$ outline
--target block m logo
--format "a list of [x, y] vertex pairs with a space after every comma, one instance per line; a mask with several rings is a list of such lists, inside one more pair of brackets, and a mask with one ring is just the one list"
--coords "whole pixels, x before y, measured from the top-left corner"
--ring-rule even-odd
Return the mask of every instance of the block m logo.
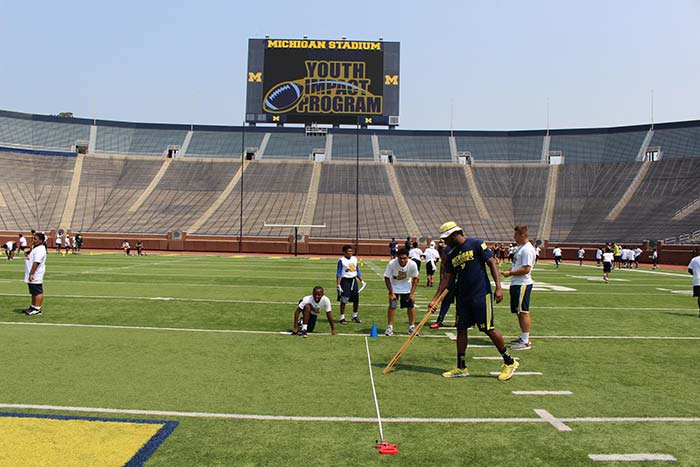
[[262, 73], [260, 72], [248, 72], [248, 82], [256, 82], [261, 83], [262, 81]]
[[397, 86], [398, 84], [398, 75], [385, 75], [385, 85], [393, 85]]

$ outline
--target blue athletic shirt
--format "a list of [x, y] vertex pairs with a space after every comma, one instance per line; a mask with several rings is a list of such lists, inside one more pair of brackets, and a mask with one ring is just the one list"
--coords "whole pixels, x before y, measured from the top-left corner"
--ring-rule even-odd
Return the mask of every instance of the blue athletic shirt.
[[447, 253], [447, 260], [445, 263], [445, 272], [455, 274], [457, 281], [457, 294], [460, 300], [469, 300], [473, 298], [480, 298], [491, 292], [490, 282], [487, 275], [485, 264], [493, 255], [491, 251], [483, 240], [474, 238], [468, 238], [461, 246], [457, 246]]

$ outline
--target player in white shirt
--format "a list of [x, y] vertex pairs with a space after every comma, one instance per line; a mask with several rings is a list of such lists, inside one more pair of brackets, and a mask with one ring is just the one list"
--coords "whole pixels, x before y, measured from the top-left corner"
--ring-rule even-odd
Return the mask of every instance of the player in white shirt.
[[578, 250], [577, 255], [579, 262], [579, 266], [582, 266], [583, 264], [584, 259], [585, 255], [585, 250], [581, 246]]
[[47, 251], [44, 244], [45, 238], [44, 233], [36, 232], [32, 238], [32, 250], [27, 256], [25, 260], [25, 269], [24, 282], [28, 284], [29, 291], [32, 297], [31, 302], [31, 306], [23, 312], [29, 316], [42, 315], [41, 307], [43, 300], [43, 279], [45, 271], [45, 264], [47, 257]]
[[554, 246], [553, 253], [556, 267], [559, 268], [559, 266], [562, 260], [562, 251], [558, 246]]
[[603, 251], [600, 249], [602, 248], [597, 248], [596, 251], [596, 265], [599, 266], [600, 266], [602, 259]]
[[606, 248], [606, 249], [602, 256], [603, 268], [603, 278], [606, 283], [609, 283], [609, 275], [612, 270], [614, 261], [614, 253], [610, 248]]
[[354, 251], [350, 245], [345, 245], [342, 247], [343, 255], [338, 261], [337, 265], [336, 280], [338, 295], [337, 299], [340, 303], [340, 316], [339, 323], [344, 325], [348, 323], [345, 318], [345, 305], [350, 302], [353, 303], [352, 321], [356, 323], [362, 323], [358, 316], [359, 300], [359, 286], [358, 281], [364, 284], [359, 267], [358, 259], [353, 255]]
[[440, 259], [440, 255], [435, 246], [435, 242], [431, 242], [429, 247], [425, 250], [424, 254], [426, 265], [427, 287], [432, 287], [433, 283], [434, 275], [437, 270], [437, 264]]
[[124, 252], [125, 255], [130, 256], [131, 247], [128, 241], [126, 240], [124, 240], [122, 244], [122, 248]]
[[17, 244], [16, 243], [12, 241], [7, 241], [3, 246], [3, 248], [7, 257], [8, 261], [13, 261], [14, 259], [17, 248]]
[[627, 268], [628, 266], [628, 254], [629, 250], [625, 247], [623, 246], [621, 250], [621, 259], [622, 267]]
[[638, 247], [633, 251], [634, 253], [634, 259], [635, 268], [638, 268], [639, 266], [639, 259], [642, 253], [642, 249]]
[[536, 250], [536, 258], [535, 263], [537, 263], [539, 259], [541, 251], [541, 249], [538, 245], [535, 250]]
[[531, 292], [533, 285], [531, 273], [535, 263], [536, 251], [528, 238], [528, 229], [526, 225], [519, 225], [514, 228], [514, 236], [517, 246], [513, 259], [511, 270], [502, 272], [503, 277], [511, 277], [510, 294], [510, 304], [511, 312], [517, 315], [522, 335], [517, 339], [511, 342], [511, 350], [527, 350], [531, 348], [531, 343], [529, 338], [531, 326], [531, 322], [529, 310]]
[[424, 254], [422, 250], [418, 246], [418, 242], [413, 242], [412, 247], [408, 252], [408, 256], [412, 261], [416, 263], [419, 272], [420, 272], [422, 261]]
[[19, 241], [18, 239], [20, 251], [24, 252], [25, 250], [28, 246], [27, 239], [21, 234], [19, 234]]
[[64, 251], [63, 255], [65, 256], [70, 252], [71, 244], [70, 236], [67, 233], [64, 237]]
[[[300, 301], [294, 313], [294, 322], [292, 332], [295, 335], [300, 335], [306, 339], [308, 333], [313, 332], [315, 328], [316, 322], [321, 310], [325, 311], [330, 327], [332, 335], [336, 335], [332, 314], [330, 299], [324, 295], [324, 289], [320, 286], [315, 286], [312, 291], [312, 295], [305, 296]], [[301, 325], [301, 333], [298, 326]]]
[[389, 294], [388, 319], [388, 324], [384, 335], [391, 336], [394, 334], [393, 329], [396, 307], [400, 305], [401, 308], [407, 308], [409, 325], [408, 334], [412, 334], [415, 328], [415, 303], [414, 295], [418, 282], [419, 271], [414, 261], [409, 260], [408, 252], [404, 249], [400, 249], [397, 254], [397, 258], [390, 261], [387, 266], [384, 273], [384, 281]]
[[57, 232], [55, 240], [56, 253], [58, 254], [61, 254], [62, 245], [62, 241], [61, 234], [60, 236]]
[[700, 318], [700, 255], [693, 258], [690, 262], [688, 266], [688, 273], [693, 275], [693, 296], [698, 298], [698, 302], [699, 316]]

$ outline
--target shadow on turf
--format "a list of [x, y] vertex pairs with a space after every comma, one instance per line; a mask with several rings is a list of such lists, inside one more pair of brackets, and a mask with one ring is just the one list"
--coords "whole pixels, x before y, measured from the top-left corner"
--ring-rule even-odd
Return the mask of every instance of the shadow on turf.
[[697, 318], [698, 316], [698, 314], [694, 313], [688, 313], [670, 312], [660, 312], [663, 314], [678, 316], [685, 317], [690, 317]]
[[[395, 372], [408, 371], [432, 374], [434, 375], [441, 376], [443, 372], [447, 371], [450, 368], [438, 368], [412, 365], [396, 364], [392, 370], [388, 375], [390, 375]], [[484, 374], [485, 375], [479, 375], [471, 374], [468, 378], [493, 378], [493, 376]], [[380, 363], [373, 363], [372, 366], [382, 370], [385, 368], [386, 364]]]

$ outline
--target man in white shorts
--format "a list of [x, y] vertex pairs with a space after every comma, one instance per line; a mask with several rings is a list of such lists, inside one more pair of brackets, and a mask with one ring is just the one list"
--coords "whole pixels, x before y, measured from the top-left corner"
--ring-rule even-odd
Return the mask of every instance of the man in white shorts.
[[389, 293], [388, 320], [388, 324], [384, 334], [391, 337], [394, 333], [393, 329], [395, 314], [397, 306], [401, 308], [407, 308], [409, 326], [408, 333], [412, 334], [415, 328], [415, 303], [414, 295], [418, 282], [419, 273], [415, 262], [409, 260], [408, 253], [405, 249], [400, 249], [397, 254], [397, 257], [389, 262], [385, 270], [384, 275], [385, 284]]
[[[324, 290], [322, 286], [317, 286], [312, 289], [312, 294], [302, 298], [295, 310], [292, 334], [306, 338], [307, 334], [314, 331], [317, 319], [322, 309], [326, 312], [332, 335], [336, 335], [332, 314], [330, 299], [324, 295]], [[301, 330], [298, 328], [301, 324]]]

